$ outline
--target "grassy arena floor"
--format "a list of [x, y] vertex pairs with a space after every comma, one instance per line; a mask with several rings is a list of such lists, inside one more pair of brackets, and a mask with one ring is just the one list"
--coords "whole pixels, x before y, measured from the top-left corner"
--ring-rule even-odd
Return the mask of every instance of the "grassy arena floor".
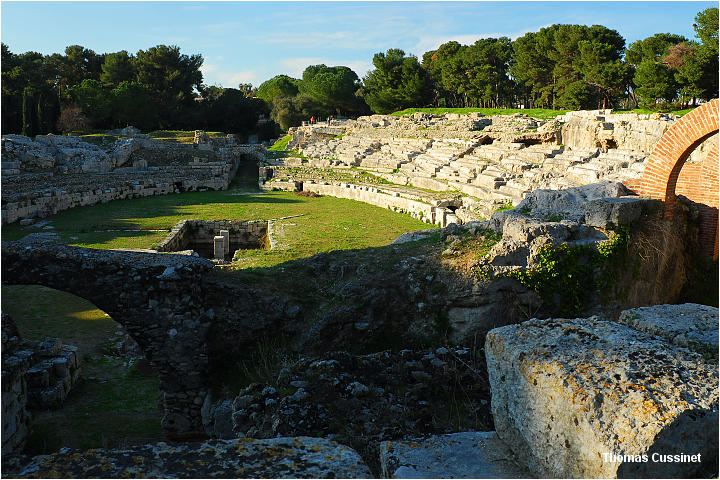
[[[253, 191], [245, 187], [226, 191], [197, 192], [119, 201], [68, 210], [45, 219], [53, 229], [20, 227], [17, 223], [2, 228], [2, 240], [17, 239], [34, 232], [57, 232], [62, 243], [93, 248], [150, 248], [158, 244], [179, 221], [189, 218], [259, 220], [274, 219], [278, 248], [274, 250], [244, 250], [233, 268], [265, 267], [331, 250], [364, 248], [385, 245], [406, 231], [428, 228], [425, 224], [408, 216], [363, 203], [329, 197], [307, 198], [288, 192], [266, 192]], [[2, 286], [2, 310], [12, 314], [24, 338], [41, 340], [54, 335], [80, 348], [84, 380], [71, 394], [62, 410], [39, 413], [34, 420], [34, 431], [28, 442], [27, 453], [36, 454], [52, 452], [64, 446], [82, 449], [160, 441], [163, 437], [157, 400], [159, 389], [158, 379], [131, 366], [121, 357], [108, 355], [108, 341], [119, 326], [109, 317], [90, 303], [73, 295], [39, 286]], [[232, 277], [234, 273], [226, 269], [223, 275]]]
[[[256, 192], [239, 190], [197, 192], [119, 201], [68, 210], [47, 219], [64, 244], [94, 248], [151, 248], [157, 245], [174, 225], [183, 219], [276, 220], [278, 248], [272, 251], [260, 250], [243, 251], [237, 267], [261, 267], [274, 265], [289, 260], [307, 257], [320, 252], [342, 249], [364, 248], [388, 244], [402, 233], [429, 227], [425, 224], [409, 216], [363, 203], [330, 197], [311, 198], [299, 196], [292, 192]], [[29, 233], [48, 230], [25, 228], [13, 223], [2, 229], [2, 240], [18, 239]]]

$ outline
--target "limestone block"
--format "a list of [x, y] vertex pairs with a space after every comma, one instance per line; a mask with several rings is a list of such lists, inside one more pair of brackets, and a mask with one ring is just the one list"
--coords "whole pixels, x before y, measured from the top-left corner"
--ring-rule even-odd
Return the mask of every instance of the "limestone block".
[[62, 347], [62, 341], [58, 338], [48, 338], [40, 344], [38, 350], [38, 354], [42, 356], [49, 357], [57, 355], [60, 351]]
[[515, 210], [528, 210], [533, 214], [538, 213], [548, 215], [555, 215], [574, 220], [579, 220], [585, 217], [587, 202], [596, 199], [621, 197], [630, 193], [622, 183], [616, 182], [601, 182], [597, 183], [563, 190], [554, 190], [538, 189], [528, 194]]
[[605, 229], [611, 226], [630, 226], [636, 222], [641, 218], [642, 214], [661, 206], [661, 201], [633, 196], [624, 196], [626, 197], [594, 199], [588, 202], [585, 207], [585, 224], [596, 227]]
[[14, 472], [7, 472], [14, 476], [35, 476], [39, 478], [48, 478], [52, 476], [67, 478], [130, 478], [147, 477], [170, 478], [371, 478], [371, 473], [358, 454], [350, 448], [325, 439], [305, 437], [281, 437], [261, 440], [244, 438], [172, 445], [161, 443], [132, 446], [121, 449], [93, 449], [86, 452], [66, 449], [50, 455], [37, 456], [28, 464]]
[[618, 321], [637, 330], [662, 337], [674, 345], [688, 347], [701, 353], [708, 351], [717, 351], [718, 345], [718, 308], [709, 306], [691, 303], [679, 305], [662, 305], [650, 307], [642, 307], [626, 310], [621, 313]]
[[53, 370], [54, 375], [60, 378], [64, 378], [70, 375], [69, 367], [69, 363], [67, 359], [62, 357], [57, 357], [52, 359], [51, 359]]
[[26, 371], [25, 377], [28, 387], [33, 388], [43, 388], [49, 386], [50, 378], [50, 374], [48, 369], [41, 366], [33, 366]]
[[213, 249], [215, 259], [225, 259], [225, 237], [221, 235], [217, 235], [219, 236], [214, 236], [213, 241]]
[[529, 478], [529, 473], [512, 459], [512, 454], [497, 436], [496, 432], [463, 432], [444, 435], [432, 436], [420, 441], [388, 441], [380, 443], [380, 461], [383, 478]]
[[[564, 320], [560, 319], [534, 320], [493, 330], [487, 334], [485, 350], [492, 393], [492, 411], [498, 435], [525, 464], [533, 475], [546, 478], [561, 477], [611, 478], [620, 477], [691, 477], [702, 473], [713, 461], [717, 464], [718, 438], [718, 366], [706, 363], [700, 355], [671, 345], [660, 339], [617, 323], [592, 317], [585, 319]], [[696, 455], [695, 460], [669, 463], [663, 462], [661, 455]]]
[[225, 229], [221, 229], [219, 232], [220, 234], [223, 238], [223, 243], [224, 255], [228, 255], [230, 251], [230, 235], [229, 231]]

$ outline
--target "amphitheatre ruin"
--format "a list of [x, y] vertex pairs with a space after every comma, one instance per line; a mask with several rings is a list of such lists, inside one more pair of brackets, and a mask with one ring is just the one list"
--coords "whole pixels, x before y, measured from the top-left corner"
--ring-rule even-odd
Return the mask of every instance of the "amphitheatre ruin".
[[[37, 285], [84, 299], [115, 321], [136, 358], [158, 381], [160, 439], [27, 453], [36, 419], [61, 414], [66, 403], [83, 403], [84, 362], [99, 361], [54, 336], [38, 341], [25, 338], [3, 305], [2, 350], [2, 473], [9, 477], [76, 477], [539, 478], [710, 477], [718, 472], [718, 99], [683, 115], [575, 111], [547, 120], [522, 115], [441, 114], [375, 115], [291, 127], [284, 151], [240, 143], [234, 135], [212, 137], [198, 130], [191, 145], [158, 140], [129, 127], [95, 139], [49, 135], [2, 137], [2, 283], [22, 299]], [[332, 234], [314, 213], [298, 213], [290, 207], [321, 203], [361, 211], [363, 227], [376, 223], [396, 239], [362, 247], [328, 248], [305, 257], [292, 257], [292, 236], [306, 228], [310, 245]], [[173, 224], [143, 231], [123, 216], [127, 232], [90, 224], [66, 234], [62, 214], [111, 216], [112, 205], [138, 206], [157, 197], [167, 200], [146, 216], [172, 218]], [[138, 234], [152, 238], [141, 245], [106, 248], [71, 247], [84, 239]], [[222, 207], [197, 216], [186, 215], [188, 202], [211, 203], [222, 193]], [[232, 207], [254, 203], [253, 215], [231, 218]], [[239, 364], [270, 371], [263, 379], [240, 371]], [[269, 349], [281, 351], [286, 359], [268, 367]], [[356, 236], [356, 225], [339, 225], [340, 235]], [[413, 226], [397, 233], [391, 224]]]

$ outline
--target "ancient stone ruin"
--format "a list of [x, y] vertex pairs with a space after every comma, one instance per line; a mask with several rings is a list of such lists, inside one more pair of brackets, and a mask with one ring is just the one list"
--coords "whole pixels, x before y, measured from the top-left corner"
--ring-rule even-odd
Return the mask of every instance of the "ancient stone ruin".
[[[2, 243], [2, 282], [45, 285], [85, 297], [121, 324], [140, 347], [160, 377], [164, 429], [170, 440], [190, 442], [62, 452], [9, 462], [11, 476], [60, 476], [291, 477], [542, 477], [715, 476], [718, 432], [717, 308], [694, 304], [670, 305], [681, 300], [693, 254], [717, 258], [717, 198], [696, 187], [717, 169], [717, 123], [703, 123], [719, 104], [714, 100], [683, 121], [668, 115], [615, 114], [609, 111], [575, 112], [547, 121], [521, 116], [441, 115], [375, 116], [296, 128], [290, 145], [301, 156], [265, 157], [261, 148], [236, 145], [231, 137], [217, 141], [197, 131], [194, 146], [162, 147], [136, 134], [109, 148], [78, 149], [76, 141], [3, 139], [3, 152], [15, 152], [3, 178], [3, 222], [46, 215], [70, 206], [118, 198], [205, 188], [227, 188], [241, 161], [258, 161], [261, 188], [301, 191], [358, 200], [409, 214], [437, 228], [405, 234], [390, 245], [372, 250], [372, 263], [356, 252], [330, 252], [282, 265], [285, 277], [301, 279], [302, 288], [284, 290], [263, 278], [226, 282], [214, 264], [230, 261], [236, 248], [268, 248], [272, 222], [185, 220], [177, 225], [154, 253], [90, 250], [34, 239]], [[259, 351], [262, 340], [296, 356], [271, 380], [227, 393], [227, 371]], [[3, 405], [19, 436], [7, 435], [3, 423], [3, 453], [18, 449], [27, 423], [28, 378], [3, 358]], [[575, 268], [543, 286], [542, 274], [556, 252], [568, 252]], [[37, 373], [45, 390], [65, 380], [61, 364]], [[491, 244], [485, 256], [476, 255], [467, 245]], [[107, 181], [108, 188], [88, 189], [94, 180]], [[684, 144], [678, 137], [685, 127], [692, 134]], [[216, 261], [180, 254], [192, 250]], [[157, 154], [165, 157], [165, 166], [153, 166]], [[580, 289], [568, 278], [583, 275]], [[63, 357], [55, 341], [52, 358]], [[132, 161], [134, 170], [114, 171]], [[579, 315], [559, 315], [574, 306]], [[120, 163], [122, 147], [132, 152]]]
[[270, 242], [268, 237], [269, 231], [269, 222], [253, 221], [218, 221], [184, 220], [174, 227], [166, 239], [158, 245], [157, 250], [161, 252], [178, 252], [192, 250], [196, 252], [203, 258], [223, 260], [231, 260], [238, 249], [264, 249], [269, 248]]

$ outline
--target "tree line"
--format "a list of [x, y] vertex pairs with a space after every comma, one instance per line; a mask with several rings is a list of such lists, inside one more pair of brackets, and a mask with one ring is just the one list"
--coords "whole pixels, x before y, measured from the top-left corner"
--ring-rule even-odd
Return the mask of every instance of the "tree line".
[[[130, 54], [126, 51], [101, 54], [77, 45], [67, 47], [64, 54], [43, 55], [35, 52], [15, 54], [2, 44], [2, 131], [30, 135], [41, 133], [114, 128], [131, 124], [143, 129], [204, 129], [244, 134], [255, 133], [266, 139], [313, 116], [323, 118], [332, 115], [352, 116], [372, 113], [386, 113], [410, 107], [513, 107], [567, 109], [662, 107], [686, 106], [718, 96], [718, 8], [710, 8], [697, 13], [693, 26], [697, 40], [662, 32], [627, 45], [618, 31], [599, 25], [553, 25], [525, 35], [513, 41], [505, 37], [480, 39], [470, 46], [450, 41], [418, 58], [397, 48], [373, 55], [373, 67], [362, 80], [347, 66], [309, 65], [299, 79], [280, 74], [256, 87], [241, 83], [237, 89], [203, 85], [202, 56], [181, 54], [179, 47], [161, 45]], [[273, 121], [257, 122], [264, 117]]]

